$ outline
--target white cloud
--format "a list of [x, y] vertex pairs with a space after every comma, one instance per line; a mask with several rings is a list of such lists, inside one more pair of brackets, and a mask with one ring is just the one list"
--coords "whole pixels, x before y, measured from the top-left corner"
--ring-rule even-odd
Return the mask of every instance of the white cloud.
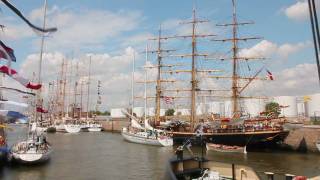
[[287, 43], [279, 45], [275, 43], [271, 42], [267, 40], [262, 40], [262, 41], [258, 43], [252, 47], [243, 49], [240, 51], [240, 55], [246, 57], [266, 57], [268, 58], [272, 56], [276, 56], [282, 59], [287, 59], [289, 55], [291, 55], [300, 51], [310, 46], [312, 44], [308, 41], [294, 44]]
[[317, 73], [317, 69], [315, 64], [300, 64], [290, 68], [285, 69], [279, 72], [273, 72], [275, 80], [274, 81], [262, 82], [261, 81], [253, 84], [253, 89], [252, 89], [255, 94], [258, 92], [263, 92], [264, 95], [270, 96], [293, 95], [291, 96], [298, 95], [305, 95], [315, 93], [319, 93], [319, 82]]
[[292, 5], [288, 7], [284, 10], [284, 12], [287, 17], [296, 21], [301, 21], [306, 20], [309, 16], [308, 5], [307, 1], [303, 0], [305, 1], [299, 1]]
[[[101, 91], [102, 93], [103, 110], [112, 106], [126, 106], [130, 98], [131, 76], [131, 65], [134, 53], [139, 60], [139, 54], [132, 47], [128, 47], [119, 55], [111, 55], [106, 53], [102, 54], [90, 54], [92, 60], [91, 69], [91, 86], [90, 90], [91, 94], [91, 107], [94, 107], [97, 96], [97, 81], [100, 80], [102, 87]], [[67, 77], [67, 81], [75, 76], [76, 63], [78, 62], [79, 75], [84, 82], [88, 79], [89, 54], [84, 55], [77, 59], [70, 60], [63, 54], [59, 52], [54, 52], [52, 53], [44, 53], [43, 58], [42, 74], [43, 84], [47, 87], [49, 82], [56, 80], [60, 73], [63, 59], [65, 59], [68, 64], [73, 64], [73, 68], [68, 67]], [[38, 73], [39, 54], [30, 54], [20, 66], [20, 73], [24, 76], [33, 79], [33, 72]], [[135, 73], [136, 80], [141, 80], [143, 77], [141, 70]], [[86, 88], [84, 88], [84, 92], [86, 95]], [[71, 70], [73, 75], [71, 76]]]
[[[307, 0], [298, 0], [296, 3], [288, 7], [284, 8], [283, 12], [288, 18], [293, 20], [296, 21], [301, 21], [308, 20], [309, 18], [309, 8]], [[319, 1], [315, 1], [316, 7], [316, 9], [318, 9], [320, 8], [320, 4]]]
[[240, 53], [241, 56], [250, 57], [254, 57], [269, 56], [273, 54], [277, 51], [278, 47], [278, 45], [269, 41], [265, 40], [262, 40], [262, 41], [258, 43], [252, 47], [250, 48], [246, 48], [241, 50]]
[[298, 52], [303, 49], [311, 45], [312, 44], [308, 41], [304, 42], [302, 42], [295, 44], [291, 44], [287, 43], [283, 44], [282, 45], [278, 47], [278, 52], [277, 52], [280, 56], [281, 57], [286, 58], [291, 54]]
[[47, 18], [49, 23], [58, 27], [58, 32], [55, 33], [50, 41], [49, 46], [53, 46], [55, 48], [67, 47], [70, 48], [84, 48], [87, 46], [92, 46], [103, 44], [109, 40], [118, 36], [126, 32], [131, 31], [138, 27], [143, 18], [140, 12], [134, 11], [125, 11], [114, 12], [103, 10], [84, 10], [80, 13], [75, 12], [66, 10], [60, 10], [60, 9]]

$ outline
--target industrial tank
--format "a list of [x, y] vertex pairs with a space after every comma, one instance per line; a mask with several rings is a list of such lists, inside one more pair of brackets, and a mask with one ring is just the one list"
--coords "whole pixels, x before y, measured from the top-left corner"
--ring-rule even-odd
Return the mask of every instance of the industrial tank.
[[264, 99], [247, 99], [243, 101], [243, 105], [244, 111], [252, 117], [254, 117], [259, 116], [261, 112], [265, 111], [265, 106], [266, 104]]
[[294, 96], [277, 96], [279, 97], [275, 97], [272, 99], [284, 108], [281, 108], [281, 113], [280, 115], [287, 117], [297, 117], [298, 113], [297, 108], [297, 98]]
[[307, 100], [308, 108], [308, 113], [309, 117], [313, 117], [315, 116], [319, 117], [320, 115], [320, 93], [317, 94], [309, 95], [308, 102]]

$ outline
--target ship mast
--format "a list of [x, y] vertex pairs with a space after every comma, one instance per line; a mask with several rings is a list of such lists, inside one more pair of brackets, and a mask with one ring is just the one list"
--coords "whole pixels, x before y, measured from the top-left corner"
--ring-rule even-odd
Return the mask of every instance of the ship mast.
[[160, 103], [161, 93], [161, 74], [162, 64], [161, 47], [161, 27], [160, 25], [158, 39], [157, 57], [157, 73], [156, 90], [156, 98], [155, 102], [156, 106], [155, 113], [155, 121], [158, 122], [160, 121], [160, 109], [161, 101]]
[[235, 0], [232, 0], [233, 12], [233, 18], [232, 29], [233, 33], [232, 44], [232, 53], [233, 51], [232, 60], [233, 65], [232, 68], [232, 96], [233, 110], [232, 108], [233, 116], [236, 117], [240, 117], [239, 104], [238, 99], [239, 101], [238, 84], [238, 65], [237, 58], [238, 50], [237, 31], [237, 24], [236, 7]]
[[[217, 26], [225, 26], [223, 27], [232, 26], [232, 38], [222, 39], [218, 40], [217, 38], [212, 41], [232, 42], [232, 57], [230, 58], [221, 57], [216, 59], [225, 60], [231, 59], [232, 63], [232, 73], [231, 77], [225, 76], [213, 76], [210, 78], [221, 79], [226, 79], [231, 78], [232, 82], [231, 88], [232, 96], [231, 94], [232, 106], [232, 118], [238, 119], [241, 116], [240, 99], [247, 98], [253, 99], [251, 98], [266, 99], [263, 97], [247, 97], [241, 96], [241, 93], [247, 88], [249, 84], [253, 82], [253, 80], [266, 80], [265, 78], [261, 78], [257, 77], [262, 70], [263, 70], [264, 66], [259, 70], [251, 77], [245, 77], [239, 75], [239, 66], [240, 61], [258, 60], [262, 60], [266, 58], [260, 57], [240, 57], [239, 54], [238, 41], [244, 41], [262, 39], [259, 37], [238, 37], [238, 26], [253, 24], [253, 22], [238, 22], [237, 17], [236, 4], [236, 0], [232, 0], [232, 22], [225, 24], [217, 24]], [[247, 82], [243, 85], [239, 86], [239, 80], [246, 80]]]
[[197, 83], [196, 76], [196, 70], [197, 72], [196, 63], [196, 25], [197, 21], [196, 18], [196, 14], [195, 9], [193, 9], [193, 13], [192, 30], [192, 65], [191, 84], [191, 116], [190, 120], [191, 124], [191, 130], [195, 129], [194, 128], [194, 124], [196, 120], [196, 92], [198, 81]]
[[87, 86], [87, 110], [86, 117], [86, 121], [88, 121], [89, 115], [90, 97], [90, 85], [91, 81], [90, 83], [91, 79], [91, 64], [92, 58], [91, 60], [91, 56], [90, 54], [89, 65], [88, 79]]
[[[41, 84], [42, 84], [41, 73], [42, 73], [42, 69], [43, 53], [43, 49], [45, 37], [43, 34], [41, 38], [40, 56], [39, 60], [38, 75], [38, 83]], [[43, 100], [41, 96], [41, 89], [40, 89], [37, 94], [36, 103], [35, 102], [36, 110], [38, 106], [42, 108], [43, 102]], [[45, 0], [44, 2], [44, 6], [43, 23], [43, 29], [45, 29], [46, 23], [46, 18], [47, 4], [47, 0]], [[40, 117], [40, 120], [42, 120], [42, 116], [41, 113], [38, 113], [37, 110], [36, 111], [35, 113], [36, 117], [35, 116], [36, 123], [37, 123]]]

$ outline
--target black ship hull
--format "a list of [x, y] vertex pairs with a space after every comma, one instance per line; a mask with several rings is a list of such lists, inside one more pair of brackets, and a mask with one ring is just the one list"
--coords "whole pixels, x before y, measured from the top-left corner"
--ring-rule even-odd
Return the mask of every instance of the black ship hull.
[[[255, 147], [262, 148], [266, 146], [270, 146], [279, 144], [279, 143], [283, 142], [288, 135], [290, 131], [260, 131], [258, 132], [238, 132], [232, 133], [234, 132], [226, 133], [205, 133], [204, 132], [203, 137], [206, 142], [209, 142], [217, 144], [232, 145], [240, 146]], [[175, 144], [180, 144], [184, 142], [188, 139], [196, 136], [196, 134], [194, 133], [172, 132], [174, 143]]]

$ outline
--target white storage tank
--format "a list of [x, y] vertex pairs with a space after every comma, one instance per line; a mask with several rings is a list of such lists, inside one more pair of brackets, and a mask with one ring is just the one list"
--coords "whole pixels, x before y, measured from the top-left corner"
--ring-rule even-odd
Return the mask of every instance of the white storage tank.
[[175, 109], [175, 111], [174, 115], [190, 115], [191, 113], [190, 114], [190, 109]]
[[200, 115], [204, 114], [203, 107], [202, 108], [203, 104], [200, 104], [196, 106], [196, 115]]
[[209, 105], [208, 112], [211, 113], [216, 114], [220, 114], [220, 115], [224, 112], [221, 112], [221, 103], [224, 108], [223, 102], [210, 102]]
[[165, 116], [166, 109], [160, 109], [160, 116]]
[[313, 117], [315, 116], [319, 117], [320, 115], [320, 93], [317, 94], [309, 95], [310, 98], [308, 98], [309, 100], [307, 101], [308, 107], [308, 111], [309, 117]]
[[254, 117], [259, 116], [261, 112], [265, 111], [265, 104], [266, 106], [265, 100], [261, 99], [245, 99], [243, 102], [243, 107], [246, 113], [247, 113], [252, 117]]
[[277, 102], [279, 105], [284, 107], [285, 108], [281, 108], [281, 116], [290, 117], [297, 117], [298, 113], [297, 108], [297, 98], [294, 96], [278, 96], [273, 98], [275, 102]]
[[229, 99], [228, 101], [225, 101], [224, 104], [224, 114], [223, 112], [222, 116], [231, 118], [232, 116], [232, 103]]
[[148, 112], [147, 116], [155, 116], [155, 108], [153, 107], [149, 107], [151, 108], [147, 108], [147, 112]]
[[110, 114], [112, 118], [125, 118], [126, 117], [124, 113], [121, 111], [125, 111], [125, 109], [121, 108], [115, 108], [111, 109], [111, 110]]
[[138, 117], [143, 117], [144, 115], [144, 107], [134, 107], [133, 110], [134, 114]]

